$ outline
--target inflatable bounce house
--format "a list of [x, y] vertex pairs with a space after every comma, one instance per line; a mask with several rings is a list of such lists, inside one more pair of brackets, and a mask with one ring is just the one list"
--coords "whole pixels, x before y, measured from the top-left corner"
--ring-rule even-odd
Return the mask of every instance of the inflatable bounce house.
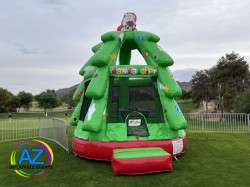
[[[79, 85], [74, 94], [73, 99], [78, 102], [70, 120], [71, 125], [76, 126], [74, 132], [74, 136], [72, 140], [72, 148], [75, 155], [89, 159], [112, 161], [113, 172], [117, 174], [123, 174], [127, 175], [151, 173], [157, 172], [172, 171], [172, 158], [182, 154], [186, 151], [187, 141], [185, 131], [187, 123], [179, 107], [174, 98], [181, 96], [181, 89], [174, 79], [168, 67], [174, 63], [172, 58], [157, 44], [160, 39], [157, 35], [148, 32], [136, 31], [136, 15], [133, 13], [126, 13], [123, 18], [121, 25], [114, 31], [105, 33], [101, 37], [102, 42], [92, 48], [93, 55], [80, 70], [83, 80]], [[146, 61], [145, 65], [130, 65], [131, 51], [137, 49]]]

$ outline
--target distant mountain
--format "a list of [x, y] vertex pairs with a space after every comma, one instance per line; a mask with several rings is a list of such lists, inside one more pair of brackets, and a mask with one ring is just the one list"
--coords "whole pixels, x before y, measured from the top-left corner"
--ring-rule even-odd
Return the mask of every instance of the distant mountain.
[[176, 80], [182, 82], [190, 82], [194, 73], [199, 70], [196, 69], [188, 68], [184, 69], [176, 70], [173, 70], [173, 74]]
[[57, 96], [61, 98], [66, 95], [70, 93], [71, 93], [71, 91], [75, 90], [78, 85], [79, 84], [72, 86], [68, 88], [64, 88], [56, 90], [56, 92]]
[[192, 86], [191, 83], [192, 82], [181, 82], [177, 81], [180, 86], [181, 86], [182, 90], [186, 91], [187, 92], [191, 91]]

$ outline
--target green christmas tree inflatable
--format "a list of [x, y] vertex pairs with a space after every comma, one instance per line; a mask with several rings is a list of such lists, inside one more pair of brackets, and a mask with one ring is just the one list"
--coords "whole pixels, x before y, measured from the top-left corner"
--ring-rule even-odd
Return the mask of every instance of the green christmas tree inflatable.
[[[83, 80], [79, 85], [74, 94], [73, 99], [78, 103], [70, 119], [70, 124], [75, 126], [74, 135], [72, 142], [73, 151], [78, 156], [92, 159], [103, 160], [112, 160], [113, 172], [120, 174], [138, 174], [172, 170], [172, 163], [171, 158], [184, 152], [186, 147], [186, 137], [184, 129], [188, 126], [179, 106], [173, 98], [181, 96], [181, 88], [174, 79], [168, 67], [174, 64], [173, 59], [157, 44], [160, 39], [157, 35], [151, 33], [136, 30], [136, 15], [133, 13], [125, 13], [121, 24], [116, 31], [108, 32], [101, 36], [102, 42], [92, 48], [93, 55], [80, 70]], [[138, 50], [145, 60], [147, 65], [130, 65], [131, 50]], [[155, 162], [152, 157], [157, 160]], [[165, 158], [162, 162], [161, 158]]]

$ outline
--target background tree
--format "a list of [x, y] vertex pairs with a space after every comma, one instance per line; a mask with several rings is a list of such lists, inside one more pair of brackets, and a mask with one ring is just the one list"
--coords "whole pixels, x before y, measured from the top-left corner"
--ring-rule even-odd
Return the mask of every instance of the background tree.
[[183, 89], [182, 90], [182, 96], [179, 98], [183, 100], [192, 99], [192, 92], [191, 91], [187, 91]]
[[205, 102], [206, 110], [208, 109], [208, 103], [211, 97], [210, 90], [210, 78], [209, 71], [205, 70], [203, 70], [196, 72], [193, 76], [191, 81], [192, 85], [192, 97], [193, 101], [197, 104], [199, 104], [204, 101]]
[[73, 99], [73, 95], [76, 89], [71, 90], [68, 94], [64, 95], [61, 99], [60, 97], [61, 101], [62, 102], [63, 102], [67, 104], [69, 109], [73, 108], [74, 106], [75, 108], [76, 103]]
[[13, 94], [6, 89], [2, 88], [0, 88], [0, 112], [10, 112], [10, 102], [13, 96]]
[[59, 106], [60, 103], [54, 90], [47, 90], [43, 92], [35, 97], [35, 99], [36, 99], [38, 103], [41, 108], [44, 108], [45, 111], [47, 111], [47, 109], [51, 109], [56, 107]]
[[26, 109], [29, 109], [32, 101], [33, 99], [33, 98], [32, 94], [24, 91], [20, 91], [22, 92], [19, 92], [16, 98], [14, 98], [14, 103], [15, 101], [17, 105], [18, 104], [19, 109], [20, 108], [22, 107]]
[[8, 103], [9, 108], [9, 112], [17, 112], [17, 109], [20, 108], [20, 102], [18, 97], [16, 96], [12, 96]]
[[238, 98], [236, 103], [235, 104], [235, 110], [236, 112], [247, 113], [249, 114], [250, 112], [250, 87], [249, 89], [240, 94], [239, 98]]
[[246, 60], [238, 54], [234, 52], [227, 54], [219, 59], [216, 66], [210, 69], [211, 90], [214, 97], [217, 98], [219, 106], [222, 111], [225, 109], [226, 111], [230, 111], [232, 110], [237, 97], [238, 97], [240, 93], [244, 91], [249, 85], [249, 68]]

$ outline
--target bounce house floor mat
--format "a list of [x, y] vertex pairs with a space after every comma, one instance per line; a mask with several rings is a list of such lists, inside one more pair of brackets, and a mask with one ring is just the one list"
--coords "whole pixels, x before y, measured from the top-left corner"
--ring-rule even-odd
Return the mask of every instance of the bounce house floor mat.
[[149, 147], [145, 148], [133, 148], [115, 149], [113, 150], [112, 163], [112, 167], [114, 174], [125, 175], [146, 174], [150, 173], [163, 172], [169, 172], [173, 170], [172, 163], [172, 158], [171, 154], [170, 154], [161, 148], [157, 147]]

